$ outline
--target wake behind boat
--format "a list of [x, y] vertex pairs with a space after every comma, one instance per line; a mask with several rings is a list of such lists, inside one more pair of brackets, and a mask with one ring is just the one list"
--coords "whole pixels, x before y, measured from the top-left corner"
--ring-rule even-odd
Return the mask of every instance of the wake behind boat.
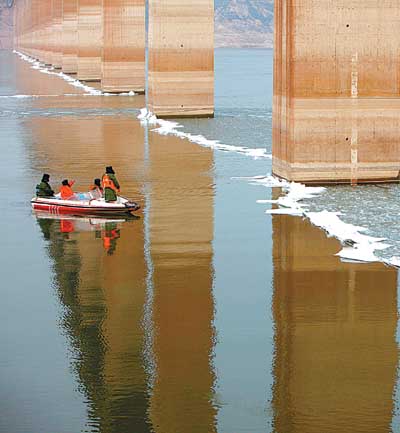
[[140, 209], [139, 204], [120, 196], [118, 196], [116, 201], [110, 202], [106, 202], [104, 198], [92, 198], [90, 193], [77, 193], [74, 198], [66, 200], [61, 199], [60, 195], [58, 194], [53, 197], [34, 197], [31, 201], [32, 207], [36, 210], [48, 212], [52, 214], [92, 215], [114, 215], [131, 214]]

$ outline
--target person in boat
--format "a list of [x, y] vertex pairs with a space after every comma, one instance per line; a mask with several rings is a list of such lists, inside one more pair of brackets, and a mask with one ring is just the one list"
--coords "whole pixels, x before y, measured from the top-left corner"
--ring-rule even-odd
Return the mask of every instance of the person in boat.
[[89, 191], [91, 197], [94, 199], [97, 199], [102, 197], [103, 195], [103, 188], [101, 184], [101, 179], [97, 178], [94, 180], [93, 186], [92, 184]]
[[73, 199], [75, 198], [75, 194], [72, 189], [73, 184], [74, 186], [75, 181], [69, 181], [66, 179], [64, 179], [60, 188], [60, 195], [62, 200], [68, 200]]
[[108, 166], [105, 173], [102, 178], [102, 184], [104, 191], [104, 197], [106, 202], [113, 202], [117, 200], [117, 194], [120, 190], [120, 185], [116, 177], [112, 166]]
[[54, 192], [51, 187], [49, 183], [50, 179], [50, 175], [48, 174], [43, 174], [42, 178], [41, 183], [36, 186], [36, 193], [37, 197], [43, 197], [41, 198], [48, 197], [54, 197]]
[[101, 184], [101, 179], [97, 178], [95, 179], [93, 184], [90, 188], [91, 191], [96, 190], [101, 191], [99, 192], [103, 193], [103, 188]]

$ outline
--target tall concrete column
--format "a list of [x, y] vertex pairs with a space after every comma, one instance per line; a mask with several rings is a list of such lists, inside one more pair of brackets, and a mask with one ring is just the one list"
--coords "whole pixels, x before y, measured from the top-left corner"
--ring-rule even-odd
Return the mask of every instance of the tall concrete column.
[[135, 91], [144, 92], [145, 84], [145, 0], [103, 0], [103, 19], [104, 31], [103, 54], [102, 85], [103, 91], [110, 92]]
[[63, 13], [62, 36], [62, 70], [66, 73], [77, 73], [78, 67], [78, 14], [77, 16], [78, 8], [78, 0], [63, 0]]
[[37, 59], [40, 59], [42, 56], [42, 52], [39, 47], [40, 43], [39, 39], [40, 21], [40, 6], [41, 0], [28, 0], [31, 4], [31, 14], [29, 28], [29, 32], [31, 40], [31, 55]]
[[27, 0], [25, 3], [25, 31], [24, 29], [25, 37], [25, 49], [29, 55], [32, 55], [32, 2], [31, 0]]
[[62, 66], [62, 18], [63, 0], [52, 0], [52, 18], [51, 33], [51, 37], [52, 65], [56, 68], [61, 68]]
[[181, 3], [174, 0], [149, 0], [149, 32], [148, 36], [149, 56], [148, 87], [148, 104], [151, 111], [160, 116], [212, 116], [214, 112], [214, 0], [187, 0]]
[[16, 50], [20, 50], [20, 42], [21, 22], [21, 17], [20, 13], [21, 7], [20, 9], [21, 4], [20, 3], [15, 5], [14, 10], [14, 34], [13, 38], [14, 49]]
[[78, 0], [78, 79], [86, 81], [99, 81], [101, 78], [101, 62], [103, 38], [102, 13], [103, 5], [103, 0]]
[[53, 51], [52, 53], [53, 47], [52, 40], [53, 34], [52, 30], [53, 24], [53, 0], [46, 0], [45, 3], [45, 11], [46, 9], [44, 32], [45, 59], [45, 63], [52, 66], [53, 58]]
[[18, 7], [19, 6], [15, 5], [14, 10], [14, 28], [13, 41], [14, 49], [17, 50], [18, 50], [18, 45], [19, 45], [18, 41], [19, 37], [20, 19], [19, 15], [18, 14]]
[[47, 64], [51, 64], [52, 58], [50, 48], [50, 27], [52, 23], [52, 0], [38, 0], [38, 10], [37, 21], [38, 21], [36, 34], [37, 40], [38, 58], [43, 62]]
[[25, 29], [25, 25], [24, 6], [25, 2], [22, 0], [22, 1], [18, 3], [16, 15], [17, 15], [17, 24], [16, 29], [18, 36], [18, 50], [22, 52], [24, 51], [24, 47], [25, 41], [24, 37]]
[[363, 180], [394, 179], [399, 175], [400, 163], [399, 131], [400, 123], [400, 82], [398, 78], [400, 67], [400, 44], [397, 30], [400, 26], [399, 3], [395, 1], [383, 2], [379, 0], [342, 2], [301, 0], [275, 0], [275, 73], [273, 127], [273, 172], [282, 177], [297, 181], [343, 181], [356, 183]]
[[23, 24], [24, 46], [24, 51], [28, 54], [30, 55], [30, 38], [31, 20], [30, 1], [26, 0], [24, 3], [23, 19], [24, 23]]

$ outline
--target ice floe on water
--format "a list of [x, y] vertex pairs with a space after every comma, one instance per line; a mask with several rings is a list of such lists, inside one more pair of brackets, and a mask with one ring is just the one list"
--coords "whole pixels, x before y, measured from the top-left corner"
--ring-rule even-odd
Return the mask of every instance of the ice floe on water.
[[266, 210], [266, 214], [289, 215], [302, 216], [306, 218], [314, 225], [324, 230], [329, 237], [334, 237], [340, 241], [343, 247], [337, 254], [341, 259], [348, 261], [369, 262], [375, 262], [380, 261], [390, 265], [400, 267], [400, 258], [396, 257], [389, 259], [383, 259], [375, 255], [375, 251], [383, 250], [392, 246], [384, 242], [386, 239], [366, 235], [367, 228], [353, 225], [345, 222], [339, 217], [343, 214], [339, 212], [333, 212], [325, 210], [317, 212], [313, 212], [308, 210], [309, 205], [303, 200], [311, 199], [325, 192], [327, 188], [321, 187], [312, 187], [294, 182], [289, 182], [269, 175], [267, 176], [261, 176], [238, 178], [249, 181], [252, 184], [265, 186], [269, 188], [278, 187], [282, 189], [285, 194], [273, 200], [257, 200], [257, 203], [264, 204], [276, 204], [279, 208]]
[[18, 94], [14, 95], [0, 95], [0, 99], [28, 99], [47, 98], [53, 98], [63, 96], [77, 96], [77, 94], [73, 94], [55, 95], [57, 94], [49, 95], [31, 95]]
[[183, 125], [176, 122], [157, 118], [154, 114], [150, 112], [145, 108], [142, 108], [137, 118], [144, 124], [156, 126], [152, 131], [162, 135], [171, 135], [182, 139], [186, 139], [201, 146], [221, 151], [240, 153], [257, 159], [262, 158], [270, 159], [273, 157], [264, 149], [256, 148], [250, 148], [242, 146], [235, 146], [221, 143], [219, 140], [214, 140], [208, 139], [202, 135], [197, 135], [182, 131]]
[[393, 266], [400, 268], [400, 257], [394, 256], [387, 260], [386, 259], [386, 263]]
[[19, 56], [23, 60], [28, 62], [32, 64], [32, 69], [38, 70], [40, 73], [57, 76], [61, 78], [66, 81], [70, 85], [83, 90], [86, 94], [94, 96], [135, 96], [135, 92], [131, 91], [117, 94], [104, 93], [100, 90], [94, 88], [85, 84], [78, 80], [62, 72], [56, 72], [54, 68], [47, 66], [35, 59], [20, 52], [14, 50], [13, 52]]
[[331, 237], [335, 237], [345, 246], [337, 255], [343, 259], [367, 262], [373, 262], [381, 260], [375, 255], [375, 251], [385, 249], [391, 246], [382, 242], [387, 239], [374, 237], [364, 234], [367, 230], [365, 227], [355, 226], [349, 223], [346, 223], [339, 218], [340, 212], [320, 211], [322, 212], [307, 212], [306, 217], [310, 220], [312, 224], [321, 228]]
[[[282, 207], [300, 212], [305, 212], [307, 205], [302, 202], [304, 199], [311, 198], [318, 194], [322, 193], [326, 189], [321, 187], [307, 187], [303, 184], [291, 182], [286, 186], [282, 187], [287, 191], [286, 195], [282, 196], [275, 200], [269, 200], [269, 202], [273, 204], [277, 204]], [[273, 210], [267, 210], [266, 213], [277, 213]]]
[[15, 99], [13, 98], [19, 99], [36, 98], [41, 97], [38, 95], [24, 95], [20, 94], [18, 95], [0, 95], [0, 98], [3, 99]]

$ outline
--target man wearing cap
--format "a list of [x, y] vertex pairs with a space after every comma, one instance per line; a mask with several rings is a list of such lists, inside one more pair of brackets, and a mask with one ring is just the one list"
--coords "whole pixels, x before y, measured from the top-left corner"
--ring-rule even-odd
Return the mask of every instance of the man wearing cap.
[[52, 197], [54, 196], [54, 192], [49, 184], [50, 176], [49, 174], [43, 174], [41, 183], [36, 186], [36, 193], [37, 197]]
[[108, 166], [105, 173], [102, 178], [102, 184], [104, 191], [104, 197], [106, 202], [113, 202], [117, 200], [117, 194], [120, 190], [120, 186], [112, 166]]

